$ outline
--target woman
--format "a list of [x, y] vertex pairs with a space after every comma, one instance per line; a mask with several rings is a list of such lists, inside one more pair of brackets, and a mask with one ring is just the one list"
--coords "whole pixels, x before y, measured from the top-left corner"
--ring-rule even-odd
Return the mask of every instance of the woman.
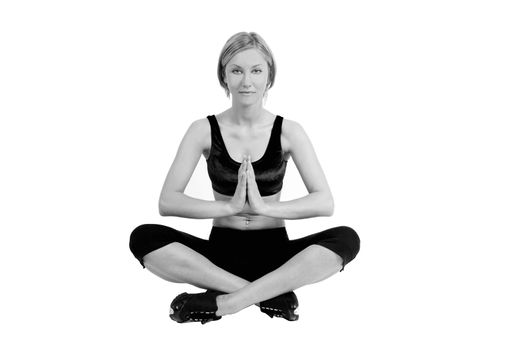
[[[204, 293], [191, 294], [183, 293], [172, 300], [170, 317], [177, 322], [199, 321], [203, 323], [219, 319], [224, 315], [233, 314], [255, 303], [264, 313], [290, 320], [298, 320], [295, 310], [299, 304], [293, 290], [323, 280], [341, 270], [359, 252], [360, 240], [354, 230], [345, 226], [336, 227], [295, 240], [288, 239], [284, 220], [332, 215], [334, 205], [330, 189], [309, 139], [298, 123], [274, 114], [263, 108], [263, 101], [274, 82], [276, 69], [273, 56], [268, 46], [258, 34], [242, 32], [231, 37], [224, 46], [219, 59], [218, 74], [220, 84], [232, 98], [232, 106], [224, 112], [194, 121], [184, 136], [164, 184], [159, 201], [160, 215], [202, 219], [213, 218], [213, 224], [208, 241], [163, 225], [149, 224], [139, 226], [131, 233], [130, 249], [143, 266], [163, 279], [177, 283], [187, 283], [208, 290]], [[208, 171], [213, 187], [214, 201], [201, 200], [185, 195], [184, 190], [202, 154], [206, 158]], [[291, 156], [310, 194], [301, 198], [284, 202], [279, 201], [287, 161]]]

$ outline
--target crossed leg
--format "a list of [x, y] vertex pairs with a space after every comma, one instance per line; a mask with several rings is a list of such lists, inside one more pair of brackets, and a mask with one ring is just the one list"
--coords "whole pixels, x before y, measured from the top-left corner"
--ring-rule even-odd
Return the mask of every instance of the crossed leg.
[[149, 253], [143, 257], [144, 266], [150, 271], [156, 275], [168, 281], [176, 283], [187, 283], [203, 289], [210, 289], [220, 291], [226, 293], [232, 293], [249, 284], [250, 282], [227, 271], [215, 265], [206, 257], [194, 250], [178, 242], [174, 242]]
[[229, 294], [220, 295], [217, 299], [218, 310], [215, 315], [220, 316], [235, 313], [249, 306], [299, 288], [305, 285], [322, 281], [339, 271], [343, 261], [339, 255], [322, 246], [313, 244], [298, 253], [277, 269], [252, 282], [239, 277], [217, 266], [204, 256], [190, 248], [175, 242], [160, 248], [145, 255], [143, 259], [145, 267], [156, 275], [166, 280], [177, 283], [188, 283], [201, 288], [218, 290]]

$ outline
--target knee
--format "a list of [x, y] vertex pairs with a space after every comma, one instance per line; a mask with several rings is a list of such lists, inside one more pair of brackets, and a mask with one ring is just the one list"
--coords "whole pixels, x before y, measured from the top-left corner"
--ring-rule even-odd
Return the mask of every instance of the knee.
[[156, 242], [162, 241], [170, 229], [170, 228], [162, 225], [154, 224], [142, 224], [135, 228], [132, 232], [130, 236], [129, 245], [130, 250], [137, 258], [141, 259], [144, 254], [148, 251], [152, 249]]
[[358, 253], [360, 249], [360, 238], [358, 234], [357, 234], [355, 230], [347, 226], [340, 226], [335, 228], [337, 234], [337, 238], [344, 249], [347, 253], [349, 260], [352, 260]]
[[137, 226], [131, 233], [130, 237], [130, 241], [135, 241], [139, 239], [149, 232], [151, 232], [155, 225], [153, 224], [144, 224]]
[[129, 243], [129, 247], [131, 251], [134, 255], [136, 255], [138, 247], [143, 246], [144, 242], [148, 235], [148, 232], [151, 232], [151, 225], [149, 224], [144, 224], [135, 228], [131, 233]]
[[359, 242], [361, 240], [360, 239], [356, 231], [350, 227], [346, 226], [340, 226], [336, 228], [340, 233], [341, 237], [342, 236], [346, 239], [348, 239]]

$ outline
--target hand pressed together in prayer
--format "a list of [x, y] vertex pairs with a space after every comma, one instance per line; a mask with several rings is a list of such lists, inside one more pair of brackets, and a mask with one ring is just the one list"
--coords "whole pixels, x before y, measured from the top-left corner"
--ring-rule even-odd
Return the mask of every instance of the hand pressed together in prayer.
[[236, 213], [240, 213], [248, 204], [250, 213], [262, 215], [267, 205], [260, 194], [255, 177], [255, 173], [251, 161], [251, 156], [243, 156], [243, 160], [238, 172], [238, 183], [234, 194], [230, 201], [230, 204]]

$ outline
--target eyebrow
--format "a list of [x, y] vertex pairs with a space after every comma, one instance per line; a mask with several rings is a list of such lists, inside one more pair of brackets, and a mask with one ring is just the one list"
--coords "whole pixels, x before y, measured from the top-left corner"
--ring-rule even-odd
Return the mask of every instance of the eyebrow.
[[[235, 64], [231, 64], [234, 66], [241, 68], [244, 68], [240, 66]], [[261, 64], [257, 64], [253, 66], [252, 67], [252, 68], [255, 67], [263, 65]]]

